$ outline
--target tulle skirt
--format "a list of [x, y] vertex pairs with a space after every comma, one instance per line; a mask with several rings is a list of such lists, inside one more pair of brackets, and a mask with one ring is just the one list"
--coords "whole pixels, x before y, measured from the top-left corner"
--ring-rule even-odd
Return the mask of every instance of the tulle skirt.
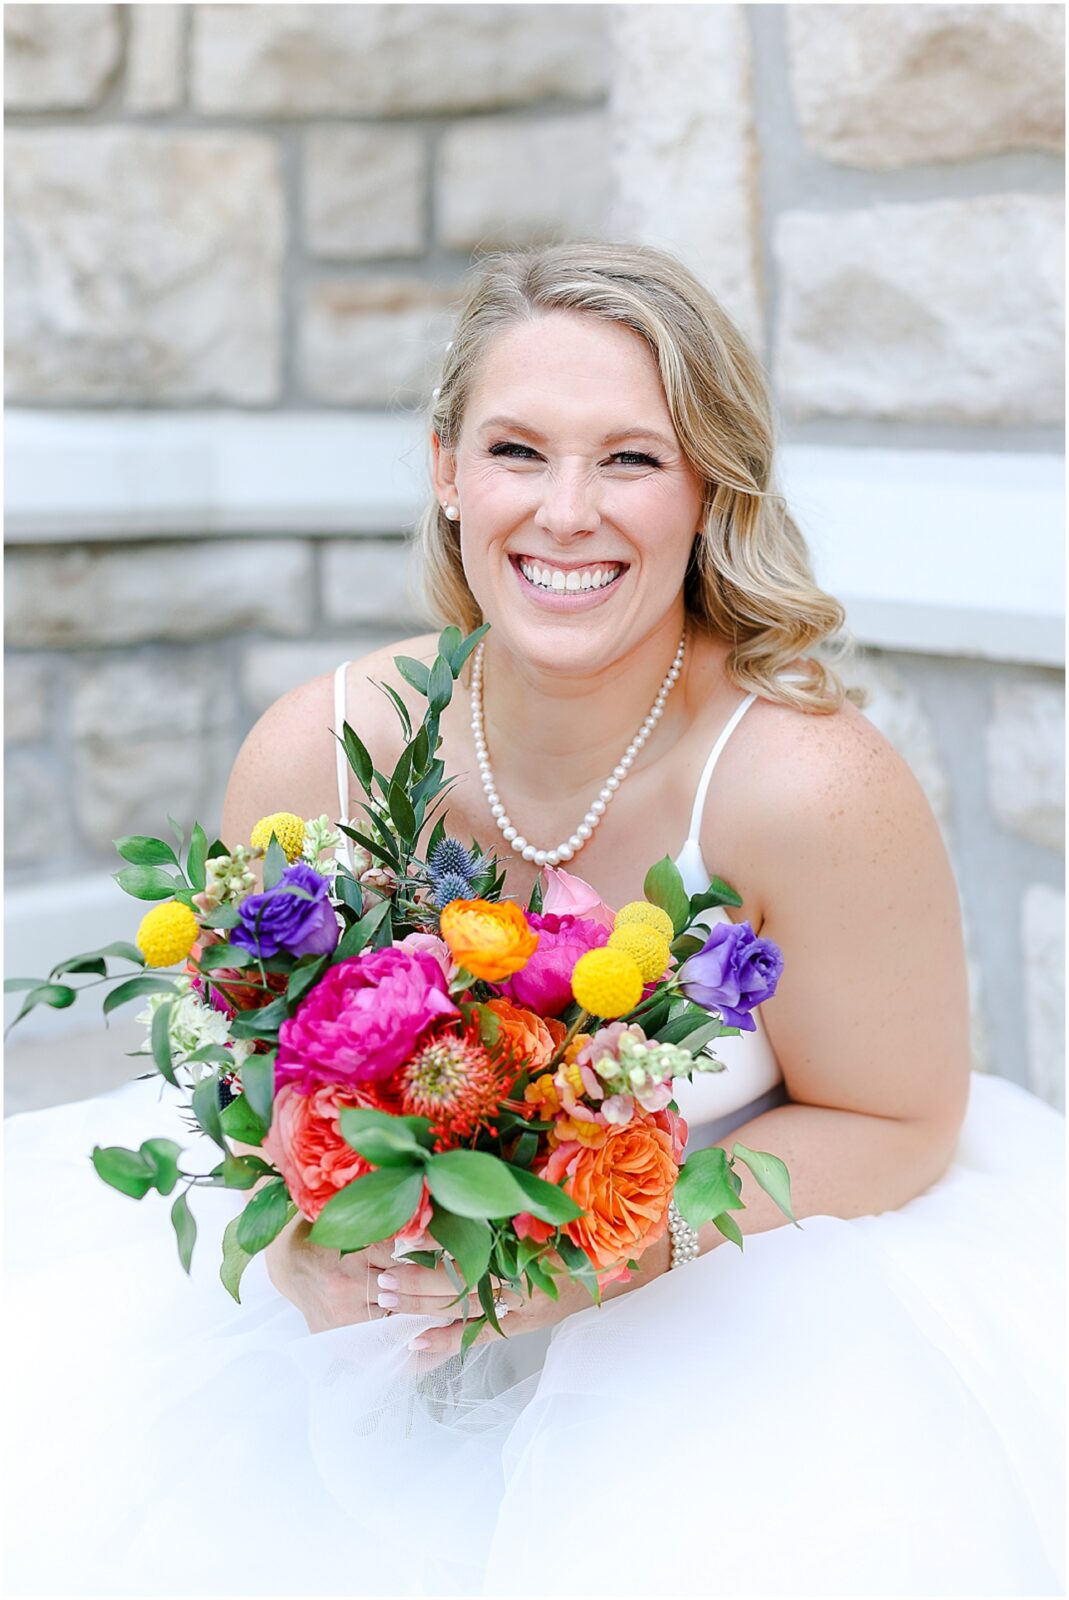
[[270, 1284], [260, 1257], [246, 1271], [239, 1308], [218, 1283], [219, 1237], [241, 1198], [218, 1190], [193, 1196], [200, 1231], [190, 1280], [181, 1271], [160, 1197], [136, 1203], [104, 1187], [87, 1161], [94, 1142], [136, 1144], [157, 1133], [192, 1142], [160, 1080], [140, 1082], [90, 1101], [14, 1117], [7, 1123], [8, 1329], [8, 1593], [80, 1594], [1047, 1595], [1062, 1592], [1063, 1119], [1005, 1080], [975, 1076], [956, 1158], [940, 1182], [897, 1211], [851, 1220], [818, 1216], [716, 1249], [685, 1268], [546, 1330], [492, 1344], [433, 1368], [405, 1347], [430, 1319], [398, 1316], [315, 1335]]

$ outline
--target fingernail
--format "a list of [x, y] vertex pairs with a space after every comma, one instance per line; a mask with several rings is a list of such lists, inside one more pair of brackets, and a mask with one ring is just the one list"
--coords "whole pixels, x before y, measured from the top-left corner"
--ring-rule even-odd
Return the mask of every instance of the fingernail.
[[425, 1337], [418, 1337], [409, 1342], [407, 1348], [411, 1351], [416, 1351], [429, 1348], [431, 1342]]
[[390, 1309], [396, 1308], [399, 1303], [399, 1298], [397, 1294], [383, 1291], [378, 1294], [378, 1304], [381, 1308]]
[[380, 1288], [392, 1290], [399, 1287], [398, 1279], [392, 1274], [388, 1272], [383, 1272], [379, 1274], [377, 1281]]

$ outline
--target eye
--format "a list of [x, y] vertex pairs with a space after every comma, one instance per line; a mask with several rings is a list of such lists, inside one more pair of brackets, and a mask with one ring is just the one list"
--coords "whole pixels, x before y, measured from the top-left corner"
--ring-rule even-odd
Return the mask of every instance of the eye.
[[[646, 453], [630, 451], [618, 451], [610, 459], [623, 461], [624, 465], [646, 464], [659, 469], [661, 461]], [[514, 442], [504, 442], [490, 446], [489, 453], [494, 456], [507, 456], [515, 452], [524, 452], [528, 458], [537, 454], [531, 448]]]

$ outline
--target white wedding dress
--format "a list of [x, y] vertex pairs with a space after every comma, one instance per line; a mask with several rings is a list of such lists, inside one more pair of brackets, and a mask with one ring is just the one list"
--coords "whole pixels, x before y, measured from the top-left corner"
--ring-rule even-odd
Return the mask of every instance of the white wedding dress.
[[[432, 1319], [397, 1316], [314, 1335], [269, 1282], [261, 1256], [246, 1271], [239, 1308], [218, 1283], [219, 1237], [242, 1198], [221, 1190], [194, 1193], [198, 1240], [190, 1280], [182, 1274], [160, 1197], [136, 1203], [103, 1186], [88, 1163], [91, 1147], [168, 1134], [195, 1150], [166, 1085], [141, 1081], [92, 1100], [12, 1117], [7, 1126], [8, 1312], [8, 1594], [379, 1595], [1050, 1595], [1062, 1592], [1063, 1119], [1013, 1083], [975, 1074], [957, 1153], [944, 1178], [897, 1211], [849, 1220], [823, 1215], [724, 1245], [646, 1286], [536, 1333], [495, 1343], [434, 1369], [405, 1346]], [[678, 1089], [697, 1149], [784, 1098], [782, 1076], [757, 1013], [757, 1032], [719, 1043], [727, 1070]], [[748, 697], [709, 756], [679, 866], [692, 893], [709, 883], [696, 837], [707, 782]]]

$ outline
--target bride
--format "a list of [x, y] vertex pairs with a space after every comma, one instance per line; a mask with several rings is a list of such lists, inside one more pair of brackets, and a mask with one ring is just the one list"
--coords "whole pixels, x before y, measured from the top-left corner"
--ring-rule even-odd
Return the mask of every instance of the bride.
[[[117, 1200], [84, 1161], [93, 1141], [136, 1143], [176, 1114], [154, 1084], [11, 1120], [9, 1151], [17, 1341], [14, 1414], [25, 1422], [8, 1498], [19, 1593], [1050, 1594], [1061, 1588], [1060, 1118], [1010, 1082], [969, 1074], [966, 977], [956, 888], [935, 820], [912, 772], [851, 701], [822, 644], [841, 628], [842, 608], [814, 585], [803, 540], [774, 490], [771, 409], [758, 361], [716, 302], [672, 256], [648, 247], [586, 242], [481, 260], [447, 352], [430, 419], [434, 497], [418, 527], [427, 594], [443, 621], [493, 625], [442, 722], [451, 833], [508, 857], [507, 891], [525, 904], [537, 871], [556, 864], [590, 883], [611, 907], [641, 897], [645, 867], [668, 853], [693, 893], [721, 875], [744, 903], [705, 916], [746, 922], [784, 952], [784, 975], [752, 1032], [717, 1045], [728, 1070], [676, 1086], [693, 1148], [735, 1141], [780, 1155], [790, 1169], [797, 1230], [744, 1174], [741, 1253], [706, 1226], [696, 1259], [673, 1259], [667, 1238], [596, 1309], [582, 1290], [510, 1303], [503, 1329], [458, 1363], [460, 1324], [445, 1274], [393, 1260], [387, 1245], [339, 1258], [293, 1223], [247, 1271], [238, 1309], [215, 1279], [218, 1237], [240, 1199], [208, 1190], [191, 1281], [168, 1259], [163, 1215]], [[400, 753], [401, 730], [376, 678], [412, 699], [391, 657], [434, 657], [430, 633], [354, 662], [286, 694], [256, 725], [238, 755], [219, 833], [236, 843], [268, 812], [350, 815], [357, 802], [331, 732], [348, 719], [386, 771]]]

